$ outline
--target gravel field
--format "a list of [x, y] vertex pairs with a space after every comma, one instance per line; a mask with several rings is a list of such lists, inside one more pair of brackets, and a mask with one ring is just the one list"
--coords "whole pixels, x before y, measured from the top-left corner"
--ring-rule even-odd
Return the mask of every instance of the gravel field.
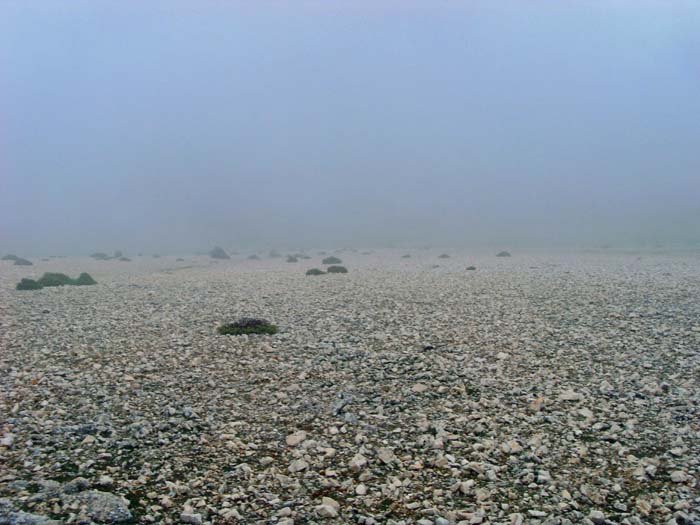
[[[57, 257], [25, 268], [0, 260], [0, 524], [96, 523], [405, 524], [700, 524], [700, 255], [696, 253], [514, 253], [512, 258], [449, 251], [451, 258], [438, 258], [442, 250], [385, 251], [336, 253], [350, 273], [305, 277], [307, 268], [322, 267], [320, 255], [291, 264], [281, 258], [252, 261], [243, 254], [218, 262], [204, 256], [133, 257], [132, 262]], [[99, 285], [15, 291], [21, 277], [38, 277], [45, 271], [92, 274]], [[264, 317], [280, 327], [274, 336], [218, 336], [216, 326], [243, 316]]]

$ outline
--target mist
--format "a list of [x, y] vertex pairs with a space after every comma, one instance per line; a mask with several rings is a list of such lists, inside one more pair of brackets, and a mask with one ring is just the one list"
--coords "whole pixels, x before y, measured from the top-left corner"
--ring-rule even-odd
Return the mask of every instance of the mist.
[[85, 254], [98, 250], [182, 252], [212, 247], [411, 246], [422, 245], [552, 247], [672, 245], [699, 246], [700, 233], [700, 6], [695, 2], [355, 2], [351, 4], [319, 2], [3, 2], [0, 6], [0, 244], [4, 252]]

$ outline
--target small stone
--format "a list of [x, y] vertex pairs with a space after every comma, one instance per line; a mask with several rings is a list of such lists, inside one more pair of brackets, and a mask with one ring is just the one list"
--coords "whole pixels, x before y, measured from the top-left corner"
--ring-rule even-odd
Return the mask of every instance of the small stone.
[[368, 462], [366, 458], [360, 454], [356, 454], [350, 461], [348, 465], [351, 471], [356, 472], [360, 472], [366, 466]]
[[180, 519], [183, 523], [187, 523], [193, 525], [202, 525], [203, 522], [202, 515], [198, 513], [192, 513], [184, 512], [180, 514]]
[[672, 472], [670, 476], [672, 481], [675, 483], [683, 483], [687, 481], [688, 481], [689, 477], [687, 473], [679, 470], [677, 471]]
[[568, 390], [563, 392], [559, 395], [559, 401], [572, 401], [574, 402], [583, 400], [583, 395], [572, 390]]
[[302, 471], [308, 468], [309, 467], [308, 463], [304, 460], [303, 459], [299, 459], [291, 462], [288, 468], [289, 472], [293, 473]]
[[302, 430], [289, 435], [286, 438], [286, 444], [291, 447], [293, 447], [301, 443], [306, 440], [307, 436], [306, 432]]

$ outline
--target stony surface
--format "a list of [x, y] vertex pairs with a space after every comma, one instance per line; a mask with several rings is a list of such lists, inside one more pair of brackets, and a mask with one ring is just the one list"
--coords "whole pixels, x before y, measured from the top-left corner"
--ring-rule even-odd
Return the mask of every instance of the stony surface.
[[[377, 250], [370, 254], [338, 252], [351, 273], [314, 280], [282, 259], [214, 261], [206, 257], [135, 257], [132, 264], [66, 257], [37, 263], [29, 270], [0, 261], [0, 523], [94, 523], [425, 524], [700, 524], [700, 255], [696, 254], [629, 253], [521, 254], [506, 258], [450, 251], [452, 257], [433, 265], [441, 251], [414, 250], [409, 260], [399, 252]], [[46, 271], [91, 273], [100, 284], [90, 287], [63, 287], [24, 292], [12, 289], [21, 277], [36, 277]], [[220, 336], [216, 326], [243, 316], [265, 317], [281, 329], [271, 336]]]

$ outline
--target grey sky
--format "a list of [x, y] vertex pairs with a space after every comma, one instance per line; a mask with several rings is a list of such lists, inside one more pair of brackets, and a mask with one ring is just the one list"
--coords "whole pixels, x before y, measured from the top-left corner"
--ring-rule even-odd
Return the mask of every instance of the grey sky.
[[671, 242], [700, 240], [700, 3], [656, 1], [388, 2], [69, 2], [0, 0], [0, 251], [80, 253], [112, 248], [171, 251], [205, 248], [213, 244], [259, 246], [415, 244], [525, 245]]

